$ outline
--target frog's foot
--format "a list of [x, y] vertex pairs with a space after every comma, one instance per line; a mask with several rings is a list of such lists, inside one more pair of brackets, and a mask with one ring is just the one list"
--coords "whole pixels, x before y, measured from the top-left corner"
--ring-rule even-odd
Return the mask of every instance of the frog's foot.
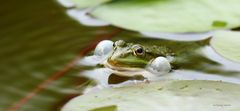
[[94, 51], [94, 55], [85, 57], [80, 60], [79, 63], [80, 65], [89, 66], [94, 66], [98, 64], [104, 64], [102, 63], [106, 60], [113, 50], [113, 42], [109, 40], [104, 40], [100, 42], [99, 42]]
[[157, 58], [151, 61], [147, 67], [147, 70], [152, 73], [157, 75], [161, 75], [169, 73], [171, 71], [171, 67], [170, 63], [168, 59], [164, 57], [157, 57]]

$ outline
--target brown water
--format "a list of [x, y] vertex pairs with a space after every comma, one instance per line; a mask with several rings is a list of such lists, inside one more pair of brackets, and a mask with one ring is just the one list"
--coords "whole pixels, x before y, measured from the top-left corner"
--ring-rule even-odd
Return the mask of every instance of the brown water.
[[[92, 50], [94, 46], [99, 40], [111, 38], [113, 41], [121, 39], [126, 41], [139, 43], [147, 45], [152, 44], [160, 45], [164, 44], [180, 52], [181, 50], [188, 51], [184, 54], [192, 54], [193, 50], [207, 45], [207, 41], [195, 42], [175, 42], [157, 39], [142, 38], [143, 36], [138, 33], [124, 30], [113, 27], [89, 27], [81, 25], [66, 14], [66, 9], [53, 0], [42, 1], [24, 0], [10, 0], [1, 2], [0, 13], [0, 73], [0, 87], [1, 91], [0, 96], [0, 111], [8, 110], [31, 111], [51, 111], [58, 110], [71, 98], [80, 94], [81, 94], [82, 89], [78, 86], [87, 81], [87, 79], [79, 76], [79, 72], [86, 69], [87, 67], [74, 66], [74, 62], [78, 60], [78, 57], [82, 56]], [[239, 77], [239, 73], [234, 71], [216, 70], [215, 67], [220, 65], [219, 64], [202, 56], [194, 56], [193, 54], [192, 58], [187, 58], [191, 56], [186, 56], [185, 60], [189, 60], [188, 64], [180, 64], [182, 68], [194, 70], [199, 70], [206, 73], [217, 73], [226, 76]]]

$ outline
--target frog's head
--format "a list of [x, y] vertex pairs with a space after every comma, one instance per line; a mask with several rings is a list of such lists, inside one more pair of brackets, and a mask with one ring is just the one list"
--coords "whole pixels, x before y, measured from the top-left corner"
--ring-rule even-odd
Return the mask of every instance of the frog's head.
[[141, 68], [145, 67], [148, 63], [150, 59], [149, 58], [147, 52], [146, 54], [146, 49], [142, 46], [138, 44], [128, 43], [122, 40], [117, 40], [113, 45], [113, 51], [109, 58], [108, 57], [108, 61], [107, 61], [110, 65], [120, 67], [130, 67]]

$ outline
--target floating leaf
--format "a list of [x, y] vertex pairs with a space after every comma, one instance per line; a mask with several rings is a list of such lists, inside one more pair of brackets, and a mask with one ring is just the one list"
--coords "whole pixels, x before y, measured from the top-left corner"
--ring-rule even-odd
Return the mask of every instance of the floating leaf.
[[228, 31], [220, 31], [216, 32], [211, 40], [211, 45], [216, 51], [217, 52], [221, 55], [231, 60], [238, 62], [240, 62], [240, 32]]
[[96, 108], [89, 111], [117, 111], [117, 106], [115, 105], [109, 105], [111, 106], [106, 106], [98, 108]]
[[120, 0], [118, 1], [114, 1], [110, 3], [104, 4], [96, 8], [92, 13], [94, 16], [111, 23], [114, 25], [124, 28], [132, 30], [140, 31], [159, 32], [177, 32], [181, 33], [186, 32], [201, 32], [218, 29], [227, 29], [236, 27], [240, 26], [240, 19], [239, 21], [240, 15], [240, 0], [220, 0], [222, 1], [216, 0]]
[[69, 0], [71, 1], [79, 8], [85, 8], [98, 5], [106, 2], [110, 1], [112, 0]]
[[158, 82], [147, 84], [141, 84], [119, 88], [107, 89], [98, 92], [92, 93], [77, 97], [73, 99], [63, 107], [62, 111], [85, 111], [96, 108], [111, 105], [116, 105], [119, 111], [171, 111], [210, 111], [217, 110], [224, 107], [224, 111], [231, 111], [240, 108], [239, 104], [240, 94], [240, 89], [239, 85], [221, 82], [205, 81], [167, 81], [163, 82]]

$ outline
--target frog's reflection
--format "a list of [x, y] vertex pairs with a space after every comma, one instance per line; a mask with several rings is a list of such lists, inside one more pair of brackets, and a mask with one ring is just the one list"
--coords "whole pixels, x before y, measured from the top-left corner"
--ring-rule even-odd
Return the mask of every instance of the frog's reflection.
[[[113, 70], [109, 68], [96, 68], [98, 69], [89, 70], [81, 72], [81, 76], [85, 76], [94, 80], [100, 85], [103, 87], [116, 87], [123, 86], [129, 84], [135, 84], [139, 82], [145, 83], [149, 83], [145, 81], [144, 82], [145, 78], [142, 76], [138, 75], [130, 77], [119, 76], [116, 71]], [[221, 81], [235, 83], [240, 84], [240, 79], [231, 77], [226, 77], [218, 75], [213, 74], [205, 73], [189, 70], [175, 70], [165, 75], [156, 77], [157, 78], [151, 78], [150, 81], [167, 80], [204, 80]], [[114, 80], [112, 79], [117, 78], [118, 80]], [[119, 80], [120, 78], [122, 80]], [[116, 84], [117, 83], [119, 84]]]

